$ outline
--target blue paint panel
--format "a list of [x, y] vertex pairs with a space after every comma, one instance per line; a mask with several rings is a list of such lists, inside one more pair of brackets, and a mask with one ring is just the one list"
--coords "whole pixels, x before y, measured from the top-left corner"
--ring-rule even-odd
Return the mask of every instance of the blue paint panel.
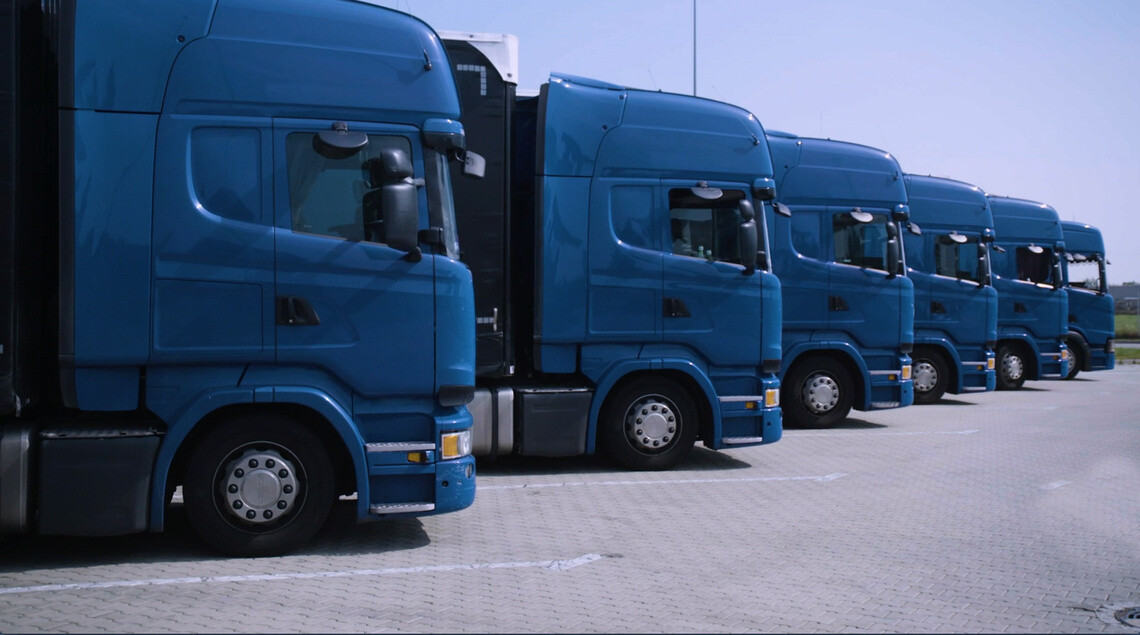
[[216, 354], [260, 353], [264, 350], [263, 331], [263, 315], [264, 299], [259, 285], [175, 280], [157, 280], [155, 284], [154, 345], [156, 353], [200, 353], [217, 362]]
[[625, 93], [606, 89], [599, 90], [594, 84], [579, 84], [569, 80], [562, 80], [552, 77], [547, 89], [545, 128], [542, 132], [544, 145], [543, 170], [547, 176], [590, 176], [594, 174], [599, 145], [609, 129], [619, 126], [625, 104]]
[[656, 203], [657, 182], [632, 182], [624, 180], [594, 179], [591, 191], [587, 341], [591, 342], [608, 341], [661, 341], [662, 224], [662, 215]]
[[429, 27], [411, 16], [362, 2], [316, 2], [312, 0], [226, 0], [219, 5], [208, 37], [189, 42], [172, 68], [163, 111], [185, 113], [227, 113], [232, 115], [325, 118], [335, 113], [338, 118], [418, 124], [429, 118], [458, 118], [460, 113], [453, 75], [438, 36]]
[[272, 178], [270, 122], [264, 119], [182, 116], [162, 116], [159, 125], [159, 151], [157, 158], [154, 217], [154, 326], [152, 360], [170, 364], [182, 361], [261, 362], [274, 360], [274, 237], [270, 219], [272, 198], [268, 185]]
[[137, 409], [140, 377], [139, 369], [135, 367], [127, 368], [78, 368], [75, 372], [75, 381], [77, 402], [81, 408], [91, 411], [127, 411]]
[[[206, 35], [214, 10], [215, 0], [189, 0], [177, 3], [157, 2], [150, 0], [119, 0], [115, 2], [76, 2], [75, 14], [73, 102], [67, 103], [68, 90], [63, 90], [61, 107], [153, 113], [159, 113], [171, 65], [178, 54], [191, 42]], [[61, 65], [67, 67], [67, 59]]]
[[586, 285], [587, 275], [589, 198], [591, 181], [585, 178], [548, 176], [544, 179], [542, 196], [543, 206], [540, 233], [539, 292], [541, 296], [541, 311], [536, 320], [536, 338], [543, 344], [579, 343], [585, 340], [587, 303]]
[[475, 311], [471, 271], [466, 266], [443, 257], [438, 256], [433, 258], [435, 265], [436, 327], [435, 332], [436, 376], [435, 386], [474, 386], [475, 348]]
[[65, 250], [72, 241], [74, 260], [74, 316], [61, 316], [63, 328], [74, 328], [76, 366], [142, 364], [147, 360], [149, 330], [152, 183], [154, 176], [154, 159], [156, 116], [148, 115], [78, 111], [73, 113], [75, 126], [75, 235], [62, 237]]

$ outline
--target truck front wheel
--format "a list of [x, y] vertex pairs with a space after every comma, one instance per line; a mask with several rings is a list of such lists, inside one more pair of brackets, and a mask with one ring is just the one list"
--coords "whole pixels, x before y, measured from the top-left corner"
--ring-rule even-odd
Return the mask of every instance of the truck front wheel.
[[673, 379], [656, 376], [646, 376], [637, 379], [618, 389], [608, 397], [601, 414], [603, 448], [620, 466], [635, 470], [661, 470], [673, 467], [690, 452], [697, 434], [697, 407], [687, 390]]
[[950, 373], [947, 364], [941, 354], [925, 348], [915, 352], [912, 365], [913, 371], [914, 400], [915, 404], [929, 404], [937, 402], [945, 393], [948, 387]]
[[1026, 362], [1021, 348], [1010, 344], [1000, 344], [996, 352], [997, 376], [997, 390], [1016, 390], [1022, 387], [1026, 379]]
[[322, 526], [329, 513], [334, 496], [334, 481], [331, 463], [324, 445], [311, 431], [292, 420], [270, 415], [251, 415], [227, 422], [208, 433], [197, 446], [189, 460], [184, 485], [184, 496], [188, 519], [196, 531], [208, 545], [226, 554], [241, 557], [279, 555], [292, 550], [311, 539]]
[[785, 417], [791, 427], [821, 428], [833, 426], [846, 418], [853, 404], [854, 383], [845, 367], [840, 363], [831, 358], [817, 357], [796, 364], [788, 373], [783, 384], [781, 401]]
[[1080, 370], [1087, 366], [1090, 353], [1088, 344], [1080, 334], [1071, 330], [1067, 336], [1066, 343], [1072, 354], [1068, 373], [1064, 378], [1070, 380], [1076, 377]]

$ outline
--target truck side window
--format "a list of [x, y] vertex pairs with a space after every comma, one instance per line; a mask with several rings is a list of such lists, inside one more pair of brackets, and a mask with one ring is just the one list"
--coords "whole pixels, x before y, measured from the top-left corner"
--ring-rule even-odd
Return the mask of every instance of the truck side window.
[[886, 271], [888, 260], [888, 237], [887, 224], [892, 221], [884, 214], [873, 214], [873, 219], [868, 222], [860, 222], [846, 212], [833, 216], [833, 233], [835, 253], [835, 262], [879, 270]]
[[743, 190], [723, 190], [721, 198], [710, 200], [699, 197], [689, 189], [671, 189], [669, 195], [672, 253], [675, 255], [742, 264], [739, 240], [739, 228], [743, 219], [737, 203], [745, 198]]
[[1052, 284], [1053, 261], [1052, 250], [1047, 248], [1039, 248], [1042, 253], [1035, 253], [1027, 247], [1018, 247], [1016, 251], [1017, 279], [1042, 284]]
[[977, 239], [969, 239], [964, 243], [959, 244], [940, 239], [935, 246], [936, 274], [944, 276], [975, 281], [981, 281], [981, 274], [979, 265]]
[[294, 132], [286, 137], [286, 154], [292, 227], [294, 231], [316, 234], [352, 240], [364, 240], [363, 215], [363, 196], [381, 185], [371, 183], [367, 163], [371, 159], [378, 158], [385, 147], [401, 149], [411, 156], [411, 142], [403, 136], [368, 135], [369, 143], [350, 157], [337, 157], [321, 155], [315, 143], [316, 133]]
[[199, 202], [205, 210], [217, 216], [235, 221], [256, 222], [261, 221], [261, 132], [252, 128], [207, 128], [195, 128], [191, 134], [191, 164], [194, 193]]

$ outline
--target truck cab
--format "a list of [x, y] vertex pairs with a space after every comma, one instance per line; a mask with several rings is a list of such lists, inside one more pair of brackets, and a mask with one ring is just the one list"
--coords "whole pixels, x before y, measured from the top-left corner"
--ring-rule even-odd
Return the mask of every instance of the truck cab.
[[486, 157], [487, 179], [456, 184], [457, 217], [464, 240], [463, 260], [473, 268], [478, 321], [477, 392], [470, 408], [474, 417], [474, 450], [478, 456], [571, 456], [604, 452], [628, 469], [664, 469], [678, 464], [698, 439], [708, 448], [719, 449], [776, 442], [782, 433], [777, 376], [781, 307], [778, 282], [762, 256], [766, 243], [761, 207], [772, 192], [772, 167], [760, 121], [742, 109], [712, 100], [636, 89], [572, 75], [553, 74], [535, 97], [516, 97], [511, 36], [446, 34], [464, 105], [464, 126]]
[[905, 246], [908, 275], [915, 285], [915, 348], [912, 354], [914, 373], [915, 404], [935, 403], [944, 393], [959, 394], [966, 392], [994, 390], [996, 386], [995, 355], [997, 332], [998, 295], [993, 286], [988, 245], [994, 240], [993, 218], [984, 192], [978, 187], [955, 180], [928, 176], [906, 175], [905, 179], [912, 223], [919, 225], [921, 233], [906, 235]]
[[1069, 371], [1071, 355], [1065, 342], [1068, 332], [1068, 297], [1063, 285], [1061, 254], [1066, 250], [1059, 214], [1049, 205], [1024, 199], [986, 195], [994, 218], [996, 238], [991, 251], [994, 280], [999, 300], [997, 348], [996, 352], [997, 390], [1020, 389], [1026, 380], [1064, 377]]
[[1106, 273], [1106, 254], [1102, 234], [1096, 227], [1078, 222], [1061, 221], [1065, 245], [1062, 262], [1063, 280], [1068, 299], [1068, 332], [1066, 343], [1072, 355], [1070, 366], [1066, 379], [1073, 379], [1080, 371], [1111, 370], [1115, 365], [1114, 337], [1115, 331], [1114, 299], [1108, 292]]
[[768, 139], [776, 169], [778, 204], [768, 209], [773, 267], [781, 282], [784, 306], [781, 375], [783, 408], [789, 424], [810, 427], [831, 426], [845, 419], [851, 408], [869, 410], [909, 406], [914, 400], [910, 353], [914, 342], [914, 286], [906, 275], [901, 224], [908, 219], [907, 196], [898, 162], [889, 153], [862, 145], [769, 132]]
[[115, 3], [15, 3], [13, 39], [15, 102], [12, 131], [14, 205], [2, 220], [16, 240], [2, 255], [14, 274], [5, 280], [5, 388], [0, 433], [0, 526], [4, 531], [78, 535], [115, 535], [163, 528], [168, 504], [179, 486], [188, 519], [205, 541], [222, 552], [245, 556], [284, 553], [314, 536], [339, 496], [355, 494], [358, 520], [462, 510], [475, 498], [468, 403], [474, 388], [474, 312], [470, 272], [458, 261], [448, 164], [464, 146], [458, 97], [445, 51], [433, 29], [412, 16], [368, 4], [339, 0], [191, 0], [174, 4], [129, 0]]

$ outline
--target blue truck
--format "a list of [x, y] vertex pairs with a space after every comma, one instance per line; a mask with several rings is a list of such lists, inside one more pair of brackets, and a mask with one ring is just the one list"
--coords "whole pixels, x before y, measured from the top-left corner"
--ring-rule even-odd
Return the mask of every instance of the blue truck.
[[862, 411], [911, 405], [914, 398], [910, 353], [914, 343], [914, 286], [906, 276], [902, 231], [910, 216], [902, 172], [896, 159], [884, 151], [851, 143], [799, 137], [772, 131], [767, 135], [776, 173], [778, 203], [766, 212], [771, 231], [771, 256], [781, 283], [784, 310], [782, 342], [781, 403], [788, 424], [809, 427], [831, 426], [845, 419], [852, 407]]
[[921, 234], [905, 236], [905, 247], [908, 275], [915, 287], [915, 345], [912, 356], [915, 404], [926, 404], [938, 401], [945, 393], [958, 394], [970, 391], [988, 391], [996, 388], [995, 353], [997, 334], [998, 297], [992, 281], [989, 253], [995, 235], [992, 215], [985, 193], [978, 187], [955, 180], [929, 176], [905, 175], [911, 220], [921, 228]]
[[1068, 300], [1068, 332], [1066, 343], [1072, 356], [1067, 379], [1073, 379], [1080, 371], [1111, 370], [1115, 365], [1115, 353], [1114, 346], [1115, 328], [1114, 299], [1108, 292], [1106, 273], [1106, 254], [1103, 238], [1099, 229], [1090, 225], [1071, 221], [1061, 221], [1065, 245], [1062, 262], [1063, 278]]
[[996, 236], [991, 255], [994, 283], [999, 300], [997, 348], [996, 352], [997, 390], [1020, 389], [1026, 380], [1064, 377], [1069, 372], [1070, 352], [1065, 343], [1068, 332], [1068, 297], [1063, 287], [1060, 254], [1066, 249], [1058, 213], [1049, 205], [1024, 199], [987, 195], [993, 217]]
[[782, 434], [777, 375], [780, 356], [780, 290], [766, 258], [762, 205], [774, 195], [771, 162], [760, 121], [746, 111], [720, 102], [626, 87], [569, 75], [552, 75], [536, 97], [518, 97], [508, 55], [494, 54], [512, 43], [501, 36], [470, 35], [447, 41], [464, 103], [463, 124], [486, 161], [486, 179], [456, 183], [457, 216], [464, 241], [463, 259], [473, 270], [477, 316], [477, 386], [473, 410], [476, 455], [574, 456], [602, 451], [629, 469], [662, 469], [677, 465], [698, 440], [715, 449], [775, 442]]
[[358, 520], [447, 512], [472, 504], [475, 484], [468, 403], [474, 392], [474, 312], [471, 274], [458, 258], [448, 163], [466, 159], [455, 80], [439, 38], [424, 22], [392, 10], [345, 0], [214, 0], [47, 3], [4, 1], [3, 194], [0, 297], [0, 531], [58, 535], [114, 535], [163, 530], [168, 503], [180, 485], [189, 522], [206, 543], [226, 553], [249, 556], [284, 553], [316, 534], [338, 496], [354, 494]]

